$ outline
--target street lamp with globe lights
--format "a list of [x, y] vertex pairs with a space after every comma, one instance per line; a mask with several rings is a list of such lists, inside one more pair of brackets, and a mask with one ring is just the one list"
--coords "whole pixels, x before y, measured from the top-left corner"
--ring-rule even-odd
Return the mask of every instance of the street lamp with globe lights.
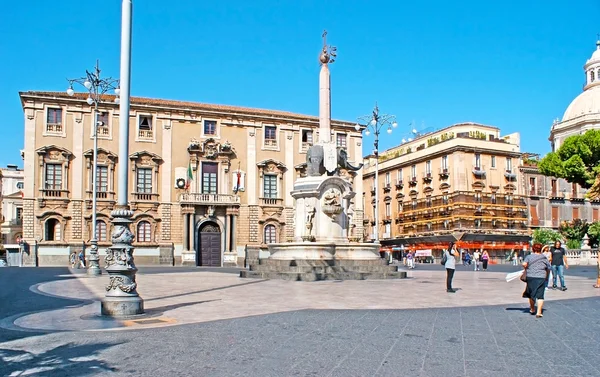
[[98, 153], [98, 127], [104, 125], [98, 118], [98, 105], [103, 100], [102, 96], [108, 92], [114, 90], [115, 96], [115, 103], [119, 104], [119, 96], [120, 92], [118, 79], [110, 78], [100, 78], [100, 71], [98, 61], [93, 72], [86, 71], [86, 76], [76, 79], [66, 79], [69, 83], [69, 87], [66, 92], [69, 96], [73, 96], [75, 92], [73, 88], [73, 84], [80, 84], [88, 91], [87, 104], [94, 107], [93, 144], [93, 159], [92, 188], [92, 237], [90, 241], [90, 254], [88, 258], [88, 275], [101, 275], [101, 270], [99, 264], [97, 230], [97, 201], [98, 189], [97, 185], [98, 173], [98, 161], [97, 157]]
[[376, 164], [375, 171], [375, 214], [374, 212], [375, 220], [375, 227], [374, 242], [379, 242], [379, 195], [378, 172], [379, 150], [378, 152], [379, 144], [379, 135], [382, 129], [387, 125], [387, 133], [390, 134], [393, 132], [393, 128], [397, 128], [397, 124], [395, 115], [381, 114], [380, 115], [378, 106], [376, 104], [371, 115], [363, 116], [358, 118], [359, 122], [355, 127], [355, 131], [360, 131], [362, 127], [361, 128], [360, 122], [366, 124], [365, 131], [364, 130], [365, 136], [369, 136], [372, 132], [374, 135], [374, 149], [373, 153], [375, 157]]

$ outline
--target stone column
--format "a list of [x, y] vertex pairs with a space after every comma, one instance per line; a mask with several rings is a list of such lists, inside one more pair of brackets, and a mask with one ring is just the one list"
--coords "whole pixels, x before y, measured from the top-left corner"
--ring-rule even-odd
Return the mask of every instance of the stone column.
[[188, 251], [190, 250], [189, 245], [189, 237], [188, 230], [189, 216], [186, 212], [183, 215], [183, 248]]
[[235, 215], [231, 215], [231, 230], [232, 234], [231, 249], [232, 252], [237, 252], [236, 237], [237, 228], [236, 225], [236, 217]]

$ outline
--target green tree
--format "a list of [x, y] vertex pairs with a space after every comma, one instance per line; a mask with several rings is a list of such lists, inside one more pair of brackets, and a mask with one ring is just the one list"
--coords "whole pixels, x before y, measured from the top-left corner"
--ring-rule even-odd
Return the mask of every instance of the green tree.
[[558, 241], [562, 238], [560, 233], [551, 229], [545, 228], [538, 228], [533, 231], [533, 243], [539, 243], [543, 245], [549, 244]]
[[565, 221], [559, 226], [559, 232], [567, 241], [568, 244], [570, 240], [573, 245], [575, 241], [580, 244], [583, 239], [584, 235], [588, 232], [589, 225], [586, 220], [579, 219], [575, 219], [569, 222]]
[[596, 247], [598, 244], [600, 240], [600, 222], [595, 222], [591, 224], [590, 225], [587, 232], [587, 233], [590, 239], [590, 246]]
[[576, 183], [585, 188], [591, 188], [594, 184], [600, 172], [600, 130], [590, 130], [583, 134], [571, 136], [565, 139], [563, 143], [557, 151], [549, 153], [540, 162], [538, 166], [541, 173], [547, 176], [551, 176], [565, 179], [571, 183]]

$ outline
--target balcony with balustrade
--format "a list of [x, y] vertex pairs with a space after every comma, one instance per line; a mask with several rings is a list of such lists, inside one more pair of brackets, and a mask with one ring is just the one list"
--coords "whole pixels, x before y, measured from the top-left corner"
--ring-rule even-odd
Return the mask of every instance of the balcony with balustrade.
[[222, 206], [240, 206], [240, 197], [236, 195], [228, 194], [199, 193], [190, 193], [186, 192], [179, 195], [179, 203], [183, 204], [192, 205]]

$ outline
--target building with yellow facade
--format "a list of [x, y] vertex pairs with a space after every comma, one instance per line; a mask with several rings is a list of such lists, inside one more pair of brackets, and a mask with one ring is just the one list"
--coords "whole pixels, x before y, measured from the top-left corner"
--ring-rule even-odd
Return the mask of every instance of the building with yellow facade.
[[[134, 212], [132, 228], [134, 235], [135, 259], [138, 264], [182, 264], [217, 266], [243, 264], [247, 245], [265, 248], [267, 244], [291, 240], [294, 234], [293, 221], [294, 202], [289, 193], [296, 178], [305, 174], [307, 149], [317, 137], [319, 117], [279, 111], [135, 97], [131, 98], [129, 156], [118, 156], [119, 107], [114, 102], [114, 96], [105, 95], [97, 113], [99, 139], [97, 179], [98, 220], [96, 230], [101, 256], [111, 243], [110, 212], [116, 204], [117, 165], [125, 160], [129, 163], [129, 201]], [[21, 92], [20, 96], [24, 112], [25, 134], [24, 159], [23, 238], [27, 246], [26, 263], [31, 265], [36, 258], [40, 265], [67, 265], [70, 252], [87, 248], [92, 237], [92, 177], [94, 108], [86, 103], [87, 94], [68, 95], [60, 92]], [[354, 130], [355, 123], [333, 120], [331, 133], [338, 145], [347, 149], [350, 161], [362, 160], [361, 133]], [[362, 203], [356, 203], [355, 225], [362, 232]], [[355, 180], [355, 190], [362, 192], [362, 177], [359, 171]]]
[[500, 260], [515, 250], [521, 250], [528, 245], [528, 214], [519, 168], [521, 155], [519, 133], [501, 136], [498, 128], [475, 123], [461, 123], [433, 132], [422, 135], [415, 135], [414, 139], [381, 153], [379, 157], [379, 223], [375, 225], [375, 156], [366, 157], [363, 179], [364, 235], [366, 239], [373, 239], [377, 231], [382, 245], [395, 250], [429, 250], [436, 256], [451, 241], [458, 242], [459, 247], [472, 252], [485, 247], [493, 258]]

